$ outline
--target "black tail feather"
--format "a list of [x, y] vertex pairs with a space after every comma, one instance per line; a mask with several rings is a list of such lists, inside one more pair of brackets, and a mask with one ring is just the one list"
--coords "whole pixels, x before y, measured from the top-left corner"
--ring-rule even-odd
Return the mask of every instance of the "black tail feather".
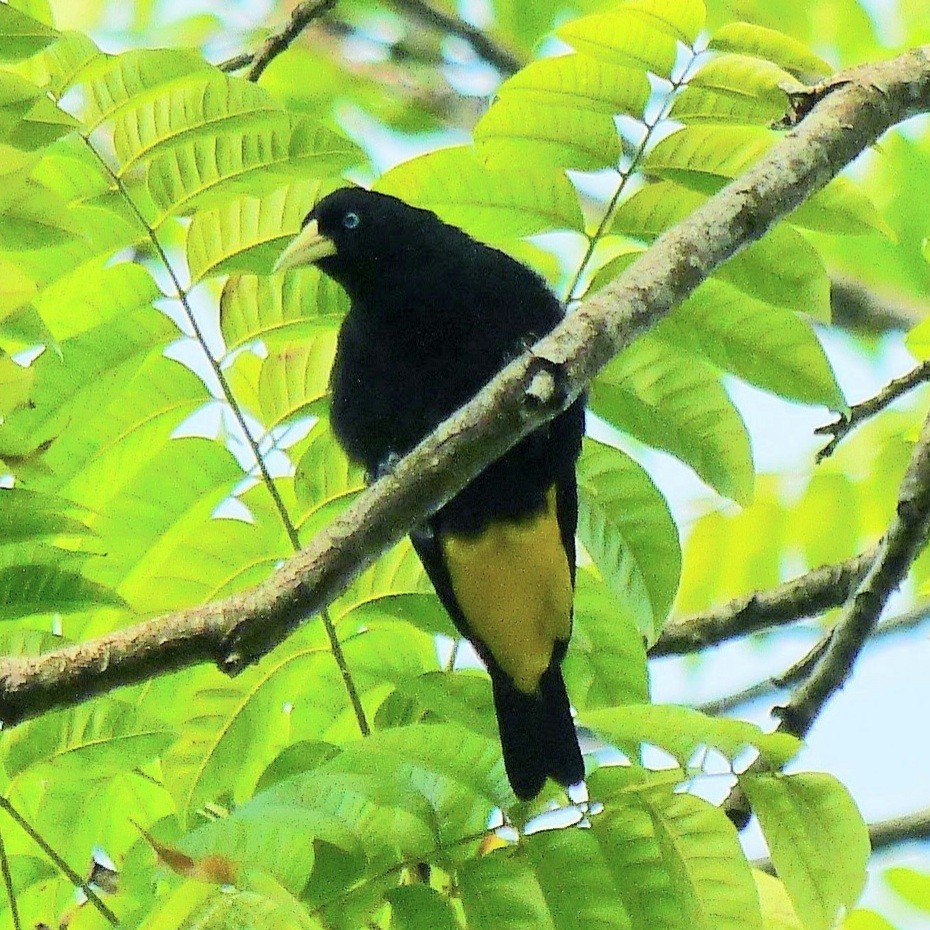
[[540, 791], [549, 775], [564, 787], [579, 782], [584, 778], [584, 766], [559, 662], [555, 659], [541, 678], [538, 694], [530, 695], [521, 692], [500, 669], [494, 669], [491, 676], [505, 769], [514, 793], [523, 800], [533, 799]]

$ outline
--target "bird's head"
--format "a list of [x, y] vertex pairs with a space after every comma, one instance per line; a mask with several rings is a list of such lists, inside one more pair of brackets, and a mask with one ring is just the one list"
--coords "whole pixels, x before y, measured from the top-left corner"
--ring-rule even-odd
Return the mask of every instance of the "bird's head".
[[413, 263], [422, 264], [425, 251], [430, 251], [447, 228], [432, 212], [413, 207], [395, 197], [359, 188], [342, 188], [323, 198], [306, 217], [302, 228], [280, 256], [275, 266], [275, 271], [315, 264], [329, 276], [344, 286], [350, 294], [363, 292], [370, 287], [389, 285], [392, 279], [402, 280]]

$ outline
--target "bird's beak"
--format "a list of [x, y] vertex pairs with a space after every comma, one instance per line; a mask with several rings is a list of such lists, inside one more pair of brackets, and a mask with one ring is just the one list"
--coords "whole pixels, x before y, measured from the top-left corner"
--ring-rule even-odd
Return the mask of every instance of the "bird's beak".
[[281, 254], [274, 265], [273, 271], [278, 272], [287, 269], [309, 265], [323, 258], [335, 255], [337, 251], [335, 243], [330, 239], [320, 233], [317, 220], [312, 220], [299, 232]]

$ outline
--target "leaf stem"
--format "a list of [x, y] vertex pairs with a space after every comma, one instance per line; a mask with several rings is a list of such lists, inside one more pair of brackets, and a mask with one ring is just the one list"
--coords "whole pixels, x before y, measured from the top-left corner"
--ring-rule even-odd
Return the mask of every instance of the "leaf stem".
[[2, 835], [2, 831], [0, 831], [0, 870], [1, 870], [9, 904], [14, 930], [22, 930], [15, 890], [13, 884], [9, 861]]
[[609, 229], [621, 197], [646, 152], [648, 145], [657, 126], [666, 119], [678, 90], [687, 82], [692, 67], [702, 53], [690, 48], [691, 55], [680, 75], [672, 80], [664, 103], [652, 120], [644, 120], [645, 132], [627, 167], [623, 170], [618, 169], [619, 179], [618, 184], [608, 201], [606, 208], [594, 233], [589, 236], [586, 250], [566, 291], [565, 302], [570, 303], [579, 299], [582, 295], [577, 293], [579, 285], [590, 263], [597, 245]]
[[[221, 388], [224, 398], [250, 448], [261, 476], [262, 481], [270, 495], [295, 553], [301, 550], [299, 535], [278, 489], [268, 469], [266, 461], [230, 386], [219, 360], [213, 354], [191, 305], [187, 291], [183, 286], [155, 230], [149, 224], [122, 181], [94, 146], [86, 134], [82, 137], [140, 223], [170, 278], [178, 300], [194, 335]], [[321, 610], [321, 616], [334, 658], [338, 666], [362, 735], [369, 735], [370, 729], [360, 697], [328, 609]]]
[[77, 887], [81, 888], [88, 900], [109, 923], [116, 925], [119, 921], [117, 916], [102, 900], [91, 886], [88, 880], [82, 878], [64, 859], [12, 805], [5, 796], [0, 795], [0, 806], [46, 854], [63, 874]]

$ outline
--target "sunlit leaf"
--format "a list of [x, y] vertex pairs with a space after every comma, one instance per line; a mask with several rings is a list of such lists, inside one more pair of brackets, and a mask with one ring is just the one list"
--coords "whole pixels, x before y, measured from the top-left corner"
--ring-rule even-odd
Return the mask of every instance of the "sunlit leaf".
[[376, 190], [399, 196], [417, 206], [432, 210], [444, 220], [460, 227], [478, 238], [494, 241], [504, 237], [528, 235], [552, 229], [580, 229], [583, 224], [577, 194], [563, 173], [534, 164], [527, 170], [510, 165], [501, 165], [491, 169], [480, 163], [468, 147], [437, 150], [402, 163], [381, 176], [375, 186]]
[[832, 776], [821, 773], [800, 773], [791, 775], [746, 775], [740, 780], [765, 835], [773, 863], [791, 898], [799, 918], [808, 930], [826, 930], [833, 927], [839, 915], [855, 903], [864, 885], [870, 848], [868, 833], [857, 808], [847, 790]]
[[818, 76], [829, 74], [833, 69], [830, 65], [807, 48], [803, 43], [788, 35], [766, 27], [746, 22], [733, 22], [725, 25], [714, 33], [709, 44], [714, 49], [753, 56], [771, 62], [795, 74]]
[[612, 424], [651, 446], [668, 451], [691, 466], [699, 476], [722, 494], [745, 503], [752, 497], [753, 468], [748, 436], [743, 421], [714, 372], [696, 359], [684, 360], [656, 337], [648, 335], [637, 340], [604, 369], [592, 384], [591, 402], [593, 410]]
[[56, 39], [58, 34], [53, 28], [4, 3], [0, 8], [0, 61], [14, 61], [31, 57]]
[[645, 471], [624, 453], [609, 446], [586, 440], [578, 470], [579, 486], [579, 537], [611, 589], [634, 617], [641, 632], [651, 641], [657, 637], [676, 593], [681, 561], [677, 530], [666, 502]]

